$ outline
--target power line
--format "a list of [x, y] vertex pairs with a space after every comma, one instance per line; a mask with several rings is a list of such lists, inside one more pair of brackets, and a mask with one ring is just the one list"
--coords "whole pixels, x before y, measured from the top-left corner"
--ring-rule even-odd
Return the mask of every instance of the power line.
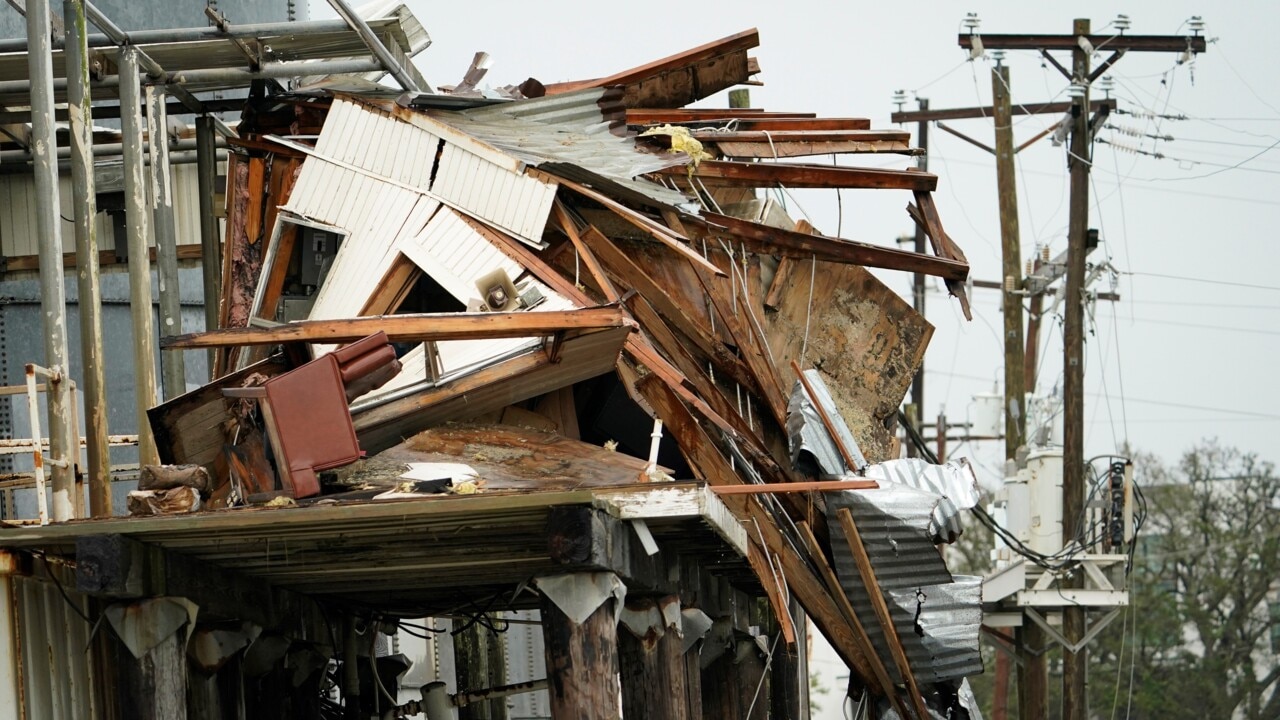
[[1199, 283], [1280, 292], [1280, 286], [1271, 286], [1231, 281], [1217, 280], [1204, 278], [1138, 271], [1120, 271], [1120, 274], [1178, 280]]
[[[1196, 410], [1272, 420], [1280, 420], [1280, 415], [1242, 410], [1173, 402], [1126, 397], [1125, 401], [1129, 403], [1136, 403], [1161, 407]], [[954, 378], [981, 382], [989, 384], [998, 379], [960, 373], [931, 370], [926, 368], [925, 373], [936, 375], [949, 376]], [[1105, 397], [1100, 393], [1085, 393], [1091, 397]]]
[[1137, 317], [1132, 318], [1132, 320], [1141, 323], [1145, 323], [1199, 329], [1215, 330], [1219, 331], [1272, 336], [1280, 336], [1280, 331], [1273, 331], [1248, 328], [1229, 327], [1207, 324], [1186, 323], [1175, 321], [1169, 321]]

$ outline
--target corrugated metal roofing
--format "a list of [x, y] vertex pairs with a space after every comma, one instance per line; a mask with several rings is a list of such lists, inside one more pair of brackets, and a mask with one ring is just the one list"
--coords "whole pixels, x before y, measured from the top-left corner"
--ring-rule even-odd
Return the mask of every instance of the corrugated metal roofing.
[[624, 186], [662, 204], [677, 205], [688, 201], [683, 194], [645, 180], [635, 180], [638, 176], [689, 162], [684, 154], [642, 152], [625, 130], [625, 111], [613, 96], [617, 92], [604, 89], [590, 89], [544, 98], [519, 101], [456, 113], [434, 113], [433, 117], [454, 127], [533, 166], [570, 164]]
[[908, 590], [892, 590], [887, 592], [892, 616], [913, 671], [920, 683], [957, 679], [983, 672], [983, 665], [979, 647], [979, 638], [982, 616], [980, 605], [982, 577], [956, 576], [954, 582]]
[[[932, 539], [932, 510], [943, 498], [934, 494], [890, 482], [875, 490], [827, 493], [829, 527], [839, 528], [837, 512], [846, 507], [850, 509], [880, 586], [874, 590], [886, 596], [892, 619], [914, 674], [924, 682], [961, 676], [981, 671], [981, 658], [977, 654], [976, 628], [981, 622], [980, 600], [981, 578], [952, 577]], [[891, 675], [900, 681], [867, 591], [843, 532], [832, 532], [831, 542], [839, 581]], [[927, 643], [920, 635], [921, 630], [930, 635]]]

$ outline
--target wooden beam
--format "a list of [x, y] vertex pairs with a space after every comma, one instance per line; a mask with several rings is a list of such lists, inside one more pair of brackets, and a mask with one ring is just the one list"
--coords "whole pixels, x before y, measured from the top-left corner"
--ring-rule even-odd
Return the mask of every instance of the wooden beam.
[[564, 178], [557, 178], [557, 182], [574, 191], [598, 202], [644, 232], [692, 262], [697, 267], [721, 276], [726, 274], [689, 247], [687, 238], [632, 209], [593, 189]]
[[759, 46], [759, 31], [753, 28], [640, 66], [623, 71], [610, 76], [591, 80], [552, 84], [546, 87], [547, 94], [551, 95], [591, 87], [605, 87], [630, 85], [674, 71], [686, 68], [729, 53], [745, 51]]
[[569, 215], [562, 202], [557, 198], [553, 204], [553, 210], [562, 229], [587, 267], [588, 271], [593, 277], [607, 300], [611, 303], [617, 303], [620, 296], [594, 254], [585, 244], [574, 221]]
[[571, 310], [476, 313], [440, 313], [391, 315], [329, 320], [306, 320], [283, 324], [272, 328], [231, 328], [175, 336], [162, 342], [162, 348], [196, 348], [263, 345], [297, 342], [336, 344], [352, 342], [384, 330], [391, 342], [415, 342], [532, 337], [554, 334], [561, 331], [635, 327], [634, 322], [625, 318], [619, 305]]
[[[1157, 36], [1147, 35], [1088, 35], [1088, 42], [1095, 48], [1103, 47], [1113, 50], [1168, 52], [1178, 53], [1189, 50], [1194, 53], [1206, 52], [1206, 38], [1201, 35], [1188, 36], [1176, 35]], [[987, 50], [999, 49], [1014, 50], [1070, 50], [1078, 48], [1078, 37], [1073, 35], [996, 34], [984, 34], [979, 35], [959, 34], [958, 41], [960, 48], [972, 49], [974, 37], [980, 37], [982, 45]]]
[[[791, 590], [819, 629], [850, 668], [870, 684], [873, 677], [870, 662], [859, 645], [852, 629], [842, 615], [831, 596], [813, 574], [804, 558], [797, 554], [793, 545], [786, 542], [772, 517], [751, 498], [727, 497], [725, 502], [747, 527], [749, 537], [759, 548], [773, 553], [779, 562]], [[742, 484], [740, 479], [672, 389], [658, 378], [641, 380], [637, 387], [655, 410], [679, 445], [695, 474], [711, 485], [729, 486]], [[762, 583], [770, 580], [761, 577]]]
[[862, 490], [879, 488], [878, 482], [873, 480], [831, 480], [827, 481], [808, 481], [711, 487], [712, 491], [719, 496], [728, 495], [747, 495], [823, 491]]
[[893, 622], [869, 558], [850, 510], [845, 507], [838, 511], [837, 516], [844, 535], [849, 545], [873, 608], [882, 627], [883, 635], [889, 647], [891, 655], [908, 689], [911, 701], [919, 720], [928, 720], [931, 716], [927, 710]]
[[[692, 174], [711, 185], [755, 188], [782, 185], [788, 188], [904, 189], [908, 190], [931, 191], [937, 187], [937, 176], [927, 173], [882, 169], [775, 163], [755, 163], [707, 160], [699, 163]], [[656, 174], [687, 178], [688, 168], [679, 166], [665, 169]]]
[[[810, 120], [818, 118], [816, 113], [804, 112], [779, 112], [753, 108], [629, 108], [626, 112], [626, 120], [629, 125], [639, 125], [693, 123], [708, 123], [725, 122], [737, 119], [762, 120]], [[870, 121], [866, 120], [866, 127], [870, 128]]]
[[[25, 255], [3, 258], [2, 272], [34, 271], [39, 269], [38, 255]], [[196, 244], [177, 245], [177, 256], [179, 260], [199, 260], [202, 256], [201, 245]], [[99, 262], [100, 266], [116, 264], [123, 264], [114, 250], [99, 251]], [[63, 253], [63, 264], [65, 268], [76, 268], [76, 253]], [[150, 261], [155, 262], [156, 256], [156, 247], [150, 247], [149, 252]]]
[[[891, 113], [891, 122], [899, 123], [982, 118], [992, 118], [995, 110], [989, 106], [984, 107], [970, 107], [947, 109], [908, 111]], [[1013, 115], [1063, 114], [1071, 111], [1074, 104], [1070, 102], [1057, 102], [1055, 103], [1026, 103], [1015, 105], [1013, 109]], [[1091, 100], [1090, 109], [1095, 112], [1106, 106], [1114, 111], [1117, 101], [1113, 99]]]
[[[969, 275], [968, 263], [945, 257], [931, 257], [914, 252], [826, 236], [785, 230], [741, 219], [704, 211], [703, 216], [708, 229], [713, 232], [718, 228], [722, 228], [741, 242], [749, 252], [795, 258], [799, 260], [818, 260], [919, 273], [951, 280], [965, 280]], [[685, 218], [690, 223], [696, 219]]]
[[778, 143], [793, 142], [829, 142], [860, 141], [864, 142], [887, 141], [907, 142], [910, 138], [910, 132], [903, 130], [771, 130], [759, 130], [737, 129], [728, 131], [692, 129], [690, 135], [701, 142], [719, 143], [724, 142]]
[[884, 154], [917, 155], [923, 154], [923, 150], [911, 147], [908, 141], [887, 140], [818, 142], [802, 141], [780, 142], [714, 142], [708, 139], [707, 144], [712, 144], [724, 158], [737, 159], [785, 158], [815, 156], [829, 156], [835, 154]]
[[[925, 229], [934, 251], [939, 256], [968, 263], [963, 253], [950, 238], [942, 227], [933, 199], [929, 193], [916, 193], [916, 204], [909, 204], [907, 210], [914, 220]], [[972, 314], [964, 283], [958, 280], [946, 279], [946, 284], [950, 293], [959, 299], [962, 311], [967, 320], [972, 320]]]

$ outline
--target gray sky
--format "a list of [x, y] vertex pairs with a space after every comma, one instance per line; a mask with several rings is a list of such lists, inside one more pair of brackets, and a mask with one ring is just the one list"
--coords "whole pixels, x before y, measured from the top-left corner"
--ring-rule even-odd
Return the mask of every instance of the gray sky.
[[[706, 1], [693, 5], [584, 3], [567, 1], [444, 3], [408, 1], [435, 41], [416, 61], [430, 82], [457, 83], [477, 49], [492, 53], [491, 84], [517, 83], [530, 76], [549, 82], [603, 76], [754, 26], [760, 29], [763, 87], [752, 88], [753, 105], [770, 109], [814, 111], [824, 116], [869, 116], [877, 127], [887, 126], [895, 88], [928, 97], [935, 109], [990, 103], [990, 59], [969, 62], [955, 43], [964, 13], [977, 11], [985, 33], [1069, 33], [1073, 17], [1090, 17], [1098, 34], [1122, 11], [1132, 17], [1131, 34], [1178, 34], [1191, 14], [1203, 14], [1211, 49], [1192, 64], [1177, 65], [1172, 54], [1130, 54], [1112, 69], [1121, 110], [1190, 116], [1183, 122], [1119, 114], [1113, 122], [1141, 133], [1174, 136], [1170, 142], [1103, 132], [1100, 137], [1168, 157], [1157, 159], [1097, 145], [1090, 226], [1100, 229], [1105, 244], [1091, 259], [1109, 259], [1119, 270], [1120, 303], [1099, 303], [1087, 349], [1086, 431], [1089, 454], [1110, 452], [1125, 439], [1170, 459], [1201, 438], [1213, 437], [1275, 459], [1269, 441], [1280, 421], [1268, 356], [1280, 349], [1280, 284], [1271, 272], [1280, 253], [1274, 245], [1280, 212], [1280, 148], [1267, 149], [1280, 139], [1280, 93], [1273, 78], [1280, 51], [1270, 34], [1279, 26], [1280, 7], [1273, 3], [1085, 2], [1076, 10], [1050, 3], [941, 2], [881, 3]], [[974, 290], [975, 321], [965, 324], [938, 284], [929, 298], [928, 319], [938, 327], [927, 356], [926, 416], [933, 417], [944, 402], [951, 421], [963, 420], [974, 393], [991, 392], [1002, 370], [998, 292]], [[969, 256], [976, 279], [999, 279], [999, 243], [994, 166], [989, 155], [935, 129], [929, 169], [941, 175], [936, 197], [944, 225]], [[1041, 141], [1018, 156], [1023, 258], [1045, 243], [1054, 255], [1065, 248], [1067, 218], [1065, 150]], [[844, 192], [844, 237], [886, 244], [913, 229], [905, 210], [907, 193], [865, 190]], [[1030, 51], [1009, 54], [1015, 103], [1065, 98], [1066, 81]], [[796, 198], [821, 231], [836, 233], [835, 191], [807, 191]], [[1048, 322], [1039, 389], [1048, 390], [1061, 378], [1061, 345], [1056, 322]], [[965, 120], [952, 125], [986, 142], [993, 139], [990, 120]], [[1001, 448], [988, 443], [959, 449], [993, 468]], [[1014, 135], [1023, 141], [1058, 118], [1018, 119]], [[905, 159], [848, 157], [844, 164], [902, 167]], [[880, 273], [891, 287], [905, 293], [911, 279], [903, 273]], [[312, 1], [312, 17], [332, 16], [326, 3]], [[1197, 278], [1214, 283], [1170, 279], [1159, 275]], [[701, 104], [724, 106], [719, 96]], [[1113, 289], [1106, 279], [1094, 289]]]

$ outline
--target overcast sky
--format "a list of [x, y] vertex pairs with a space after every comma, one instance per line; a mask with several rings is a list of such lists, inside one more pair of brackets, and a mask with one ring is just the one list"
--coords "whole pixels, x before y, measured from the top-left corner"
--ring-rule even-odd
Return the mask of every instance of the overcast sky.
[[[1111, 70], [1122, 112], [1112, 122], [1142, 135], [1173, 136], [1172, 142], [1106, 130], [1099, 137], [1164, 157], [1155, 158], [1100, 144], [1096, 146], [1090, 226], [1100, 229], [1104, 245], [1091, 259], [1110, 261], [1122, 274], [1094, 287], [1121, 293], [1121, 303], [1098, 303], [1087, 347], [1086, 433], [1089, 454], [1109, 453], [1125, 440], [1170, 459], [1201, 438], [1213, 437], [1275, 459], [1270, 440], [1280, 426], [1271, 358], [1280, 348], [1280, 280], [1274, 277], [1280, 190], [1280, 98], [1274, 78], [1280, 51], [1270, 34], [1280, 25], [1280, 6], [1270, 2], [1200, 4], [1181, 2], [1077, 3], [1078, 11], [1055, 3], [970, 3], [700, 2], [692, 5], [587, 3], [567, 1], [444, 3], [409, 0], [435, 42], [415, 60], [429, 82], [457, 83], [477, 49], [494, 56], [488, 81], [497, 86], [536, 77], [544, 83], [603, 76], [751, 27], [759, 28], [763, 87], [752, 88], [752, 105], [769, 109], [814, 111], [823, 116], [870, 116], [875, 127], [888, 127], [894, 89], [928, 98], [935, 109], [990, 103], [990, 58], [969, 62], [955, 43], [965, 11], [978, 12], [983, 33], [1069, 33], [1073, 17], [1091, 17], [1095, 33], [1107, 33], [1118, 11], [1131, 16], [1133, 34], [1185, 34], [1189, 16], [1203, 13], [1211, 48], [1190, 64], [1171, 54], [1130, 54]], [[926, 416], [932, 418], [944, 403], [951, 421], [964, 420], [974, 393], [992, 392], [1001, 373], [999, 292], [974, 290], [975, 321], [966, 324], [936, 283], [926, 315], [938, 328], [927, 354]], [[968, 255], [976, 278], [997, 280], [1001, 273], [994, 165], [990, 155], [934, 128], [929, 167], [941, 177], [936, 196], [944, 226]], [[1046, 244], [1053, 255], [1065, 249], [1067, 220], [1066, 150], [1042, 140], [1018, 156], [1022, 257]], [[887, 245], [911, 231], [904, 191], [845, 191], [843, 236]], [[1008, 56], [1015, 103], [1065, 98], [1066, 80], [1029, 51]], [[800, 193], [798, 202], [824, 232], [836, 233], [835, 191]], [[1061, 376], [1061, 344], [1056, 321], [1047, 329], [1039, 390], [1049, 391]], [[1014, 132], [1019, 143], [1059, 118], [1019, 118]], [[985, 142], [993, 141], [989, 119], [948, 123]], [[1001, 452], [995, 442], [957, 449], [991, 465]], [[903, 168], [906, 159], [849, 156], [842, 163]], [[890, 286], [906, 294], [911, 279], [906, 274], [880, 273]], [[325, 2], [312, 2], [312, 17], [332, 16]], [[1151, 112], [1189, 117], [1182, 121], [1146, 118]], [[724, 107], [723, 95], [700, 104]]]

